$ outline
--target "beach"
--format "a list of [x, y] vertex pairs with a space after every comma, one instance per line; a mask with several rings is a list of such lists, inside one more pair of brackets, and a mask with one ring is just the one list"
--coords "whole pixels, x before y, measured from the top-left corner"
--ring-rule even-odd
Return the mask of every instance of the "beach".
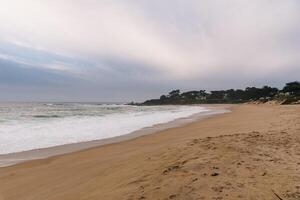
[[300, 199], [300, 105], [285, 106], [281, 105], [262, 105], [235, 105], [231, 107], [232, 112], [218, 115], [189, 123], [179, 127], [175, 127], [127, 140], [62, 155], [58, 155], [43, 159], [30, 161], [7, 167], [0, 168], [0, 200], [39, 200], [112, 199], [204, 199]]

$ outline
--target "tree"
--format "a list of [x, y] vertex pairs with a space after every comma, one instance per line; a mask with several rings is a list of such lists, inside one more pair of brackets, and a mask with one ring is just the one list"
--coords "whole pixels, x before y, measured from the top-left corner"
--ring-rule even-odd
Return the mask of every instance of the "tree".
[[185, 92], [181, 94], [182, 97], [192, 99], [198, 99], [200, 95], [199, 91], [187, 91], [189, 92]]
[[199, 97], [202, 99], [206, 99], [206, 98], [208, 95], [208, 93], [206, 93], [206, 90], [200, 90], [199, 93]]
[[223, 90], [219, 90], [221, 91], [211, 91], [211, 94], [207, 97], [210, 99], [218, 99], [219, 100], [224, 99], [225, 95], [225, 91]]
[[291, 94], [291, 95], [300, 96], [300, 82], [296, 81], [287, 83], [286, 84], [282, 90], [283, 92], [287, 93], [287, 92]]
[[278, 90], [277, 88], [273, 88], [268, 86], [264, 86], [261, 90], [260, 94], [262, 98], [263, 97], [272, 97], [276, 95], [278, 91]]
[[178, 89], [179, 90], [174, 90], [170, 92], [169, 93], [168, 97], [170, 98], [179, 97], [180, 95], [180, 90]]
[[164, 101], [165, 99], [166, 101], [167, 97], [166, 95], [162, 95], [160, 98], [160, 100]]

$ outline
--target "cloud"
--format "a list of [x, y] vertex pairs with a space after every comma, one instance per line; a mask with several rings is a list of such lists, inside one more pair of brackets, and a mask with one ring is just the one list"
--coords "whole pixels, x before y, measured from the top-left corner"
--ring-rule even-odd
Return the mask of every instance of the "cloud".
[[[300, 47], [300, 2], [296, 0], [254, 0], [250, 1], [242, 0], [192, 0], [188, 1], [170, 0], [163, 1], [131, 0], [117, 1], [105, 0], [101, 1], [93, 0], [47, 0], [41, 1], [29, 0], [25, 1], [15, 0], [6, 1], [0, 0], [0, 44], [11, 44], [0, 48], [0, 59], [9, 59], [25, 64], [29, 67], [42, 68], [68, 74], [100, 85], [104, 82], [108, 84], [110, 79], [118, 79], [118, 83], [129, 82], [138, 84], [142, 80], [149, 80], [173, 83], [188, 81], [183, 85], [189, 85], [218, 77], [229, 85], [231, 80], [236, 76], [244, 78], [245, 82], [264, 78], [273, 81], [272, 75], [277, 74], [293, 75], [300, 74], [300, 59], [299, 55]], [[286, 80], [286, 77], [276, 76], [276, 81]]]
[[21, 63], [11, 61], [10, 59], [6, 60], [0, 60], [0, 86], [21, 86], [19, 85], [26, 86], [49, 86], [51, 85], [57, 87], [57, 86], [66, 85], [66, 83], [74, 82], [74, 77], [73, 79], [70, 77], [62, 74], [56, 73], [57, 72], [52, 70], [41, 68], [29, 68], [25, 65]]

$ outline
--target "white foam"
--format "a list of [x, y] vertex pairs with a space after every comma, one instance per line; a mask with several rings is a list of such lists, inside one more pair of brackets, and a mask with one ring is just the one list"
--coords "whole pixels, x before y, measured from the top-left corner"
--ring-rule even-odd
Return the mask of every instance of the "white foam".
[[175, 119], [187, 117], [197, 113], [208, 111], [207, 109], [199, 106], [179, 106], [168, 110], [164, 110], [157, 107], [149, 111], [135, 112], [115, 113], [102, 116], [78, 116], [52, 119], [46, 120], [24, 121], [18, 120], [0, 124], [0, 154], [5, 154], [30, 150], [50, 147], [67, 144], [110, 138], [131, 133], [132, 132], [143, 128], [152, 126], [156, 124], [165, 123], [175, 120]]

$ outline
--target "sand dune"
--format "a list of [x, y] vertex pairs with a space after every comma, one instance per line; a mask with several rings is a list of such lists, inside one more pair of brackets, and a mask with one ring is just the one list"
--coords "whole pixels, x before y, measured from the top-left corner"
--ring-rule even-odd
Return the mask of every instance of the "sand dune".
[[173, 128], [154, 134], [144, 136], [131, 140], [46, 159], [31, 161], [13, 166], [0, 169], [0, 199], [13, 200], [82, 199], [118, 199], [152, 199], [284, 199], [300, 199], [300, 106], [245, 105], [233, 106], [233, 112], [206, 119], [177, 128]]

